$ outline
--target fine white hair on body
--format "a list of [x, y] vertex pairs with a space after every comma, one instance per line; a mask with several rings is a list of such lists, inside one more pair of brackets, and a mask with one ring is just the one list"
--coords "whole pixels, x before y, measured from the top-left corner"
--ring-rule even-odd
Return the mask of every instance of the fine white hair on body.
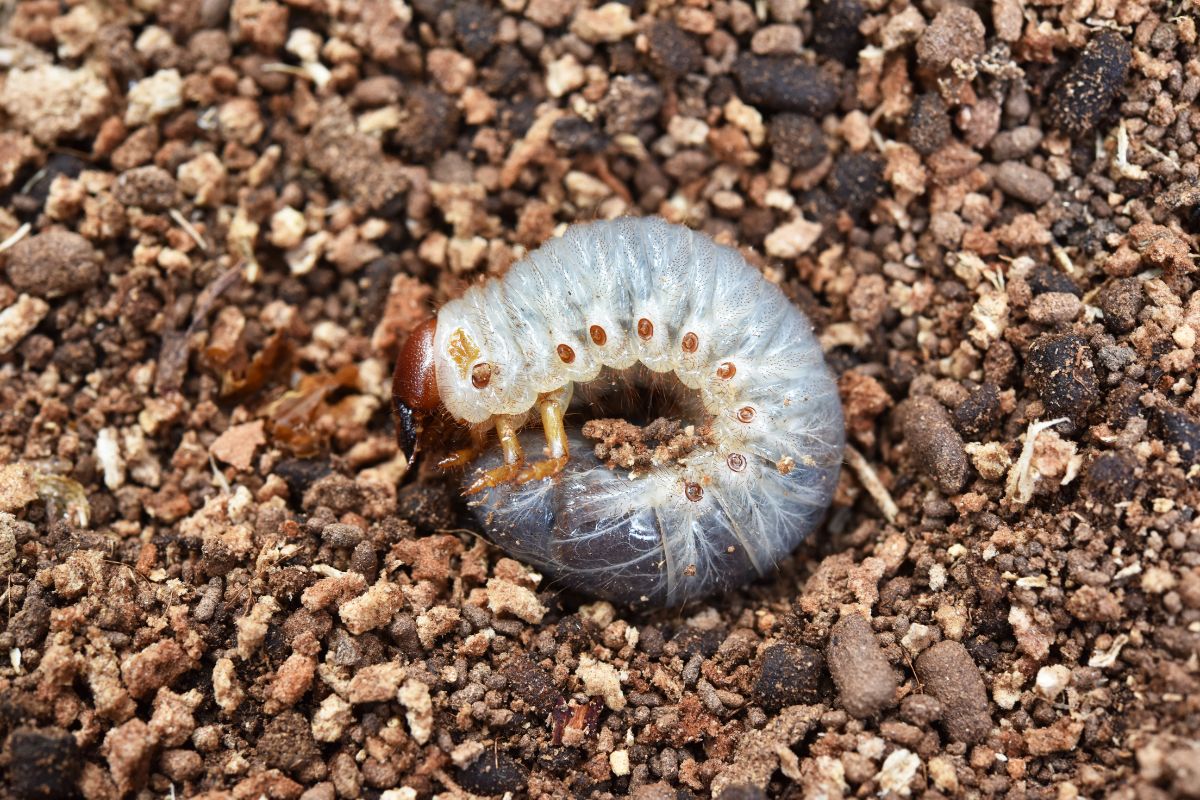
[[[837, 483], [844, 440], [843, 417], [836, 386], [807, 318], [737, 252], [687, 228], [655, 218], [624, 218], [573, 226], [513, 266], [502, 278], [474, 287], [439, 310], [434, 345], [436, 377], [444, 407], [456, 418], [478, 424], [496, 415], [527, 415], [541, 393], [574, 386], [577, 407], [596, 417], [589, 404], [609, 391], [644, 390], [655, 373], [672, 373], [711, 421], [711, 444], [642, 474], [614, 471], [601, 464], [577, 433], [571, 433], [571, 457], [565, 470], [553, 479], [487, 490], [473, 504], [478, 518], [498, 545], [568, 587], [619, 602], [673, 605], [736, 587], [771, 572], [821, 521]], [[544, 442], [538, 431], [526, 431], [521, 442], [530, 459], [538, 458]], [[489, 364], [490, 380], [479, 389], [471, 382], [474, 367]], [[500, 456], [493, 451], [479, 461], [482, 469], [498, 466]]]

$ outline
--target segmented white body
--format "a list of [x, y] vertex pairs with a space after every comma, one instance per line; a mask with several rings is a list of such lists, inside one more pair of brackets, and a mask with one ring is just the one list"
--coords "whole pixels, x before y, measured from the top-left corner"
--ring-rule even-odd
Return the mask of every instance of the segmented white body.
[[[679, 461], [636, 475], [605, 468], [574, 432], [568, 468], [556, 478], [487, 491], [475, 505], [477, 515], [497, 544], [567, 586], [621, 602], [676, 604], [767, 574], [818, 524], [833, 496], [844, 442], [842, 412], [835, 384], [807, 318], [737, 252], [688, 229], [659, 219], [624, 219], [576, 225], [514, 265], [502, 278], [474, 287], [439, 310], [434, 347], [438, 388], [446, 410], [459, 419], [478, 424], [499, 414], [520, 415], [530, 412], [539, 394], [575, 385], [577, 401], [621, 384], [645, 389], [655, 373], [672, 373], [696, 394], [711, 419], [713, 445], [692, 451]], [[529, 459], [539, 458], [545, 442], [528, 430], [521, 439]], [[490, 380], [480, 389], [472, 381], [472, 370], [479, 364], [490, 365]], [[493, 453], [481, 460], [481, 468], [495, 467], [500, 457]]]

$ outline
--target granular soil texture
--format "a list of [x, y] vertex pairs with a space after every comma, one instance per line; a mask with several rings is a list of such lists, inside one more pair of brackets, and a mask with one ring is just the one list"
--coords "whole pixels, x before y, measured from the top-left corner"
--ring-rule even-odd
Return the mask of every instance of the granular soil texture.
[[[1194, 1], [1092, 0], [1065, 3], [802, 0], [646, 2], [379, 0], [21, 0], [0, 5], [0, 795], [16, 798], [232, 798], [625, 797], [1200, 797], [1200, 391], [1197, 387], [1200, 62]], [[436, 306], [484, 276], [496, 274], [570, 222], [626, 214], [659, 214], [737, 246], [812, 317], [844, 396], [851, 449], [828, 523], [769, 580], [686, 609], [638, 613], [566, 594], [485, 543], [448, 479], [428, 467], [409, 472], [394, 443], [386, 389], [398, 342]]]

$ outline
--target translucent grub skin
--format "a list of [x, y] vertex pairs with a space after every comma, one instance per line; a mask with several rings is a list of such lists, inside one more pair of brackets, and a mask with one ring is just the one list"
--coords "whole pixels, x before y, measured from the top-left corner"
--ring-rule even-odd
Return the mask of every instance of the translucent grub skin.
[[[471, 463], [463, 481], [473, 512], [492, 540], [513, 556], [539, 569], [556, 586], [631, 605], [675, 605], [735, 588], [769, 573], [821, 522], [837, 484], [844, 441], [843, 415], [835, 384], [807, 318], [738, 253], [684, 227], [655, 218], [621, 219], [573, 226], [513, 266], [503, 278], [474, 287], [439, 310], [432, 345], [437, 394], [448, 415], [480, 432], [496, 428], [502, 442]], [[578, 430], [585, 420], [622, 413], [646, 418], [653, 397], [669, 402], [686, 423], [707, 429], [707, 443], [666, 462], [630, 472], [600, 460]], [[552, 395], [571, 408], [557, 441], [550, 430], [522, 430], [527, 423], [546, 422], [545, 399]], [[544, 473], [517, 472], [537, 463], [546, 451], [552, 464]], [[397, 385], [412, 383], [403, 354], [398, 364]]]

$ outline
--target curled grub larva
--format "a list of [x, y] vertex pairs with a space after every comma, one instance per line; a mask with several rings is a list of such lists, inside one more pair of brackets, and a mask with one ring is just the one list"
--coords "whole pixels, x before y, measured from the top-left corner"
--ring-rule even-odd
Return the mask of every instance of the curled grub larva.
[[[807, 318], [737, 253], [687, 229], [658, 219], [626, 219], [573, 226], [513, 266], [503, 278], [471, 288], [413, 334], [398, 360], [393, 395], [401, 447], [412, 456], [421, 415], [439, 407], [472, 429], [474, 446], [446, 458], [444, 465], [474, 464], [463, 483], [477, 517], [495, 543], [566, 587], [620, 602], [672, 605], [731, 588], [768, 573], [818, 525], [834, 493], [845, 438], [837, 390]], [[569, 407], [585, 418], [625, 414], [646, 417], [649, 396], [668, 397], [688, 423], [705, 428], [706, 440], [676, 459], [634, 473], [603, 463], [564, 417]], [[486, 448], [483, 435], [494, 428], [500, 448]], [[542, 432], [520, 430], [530, 421], [541, 423]]]

